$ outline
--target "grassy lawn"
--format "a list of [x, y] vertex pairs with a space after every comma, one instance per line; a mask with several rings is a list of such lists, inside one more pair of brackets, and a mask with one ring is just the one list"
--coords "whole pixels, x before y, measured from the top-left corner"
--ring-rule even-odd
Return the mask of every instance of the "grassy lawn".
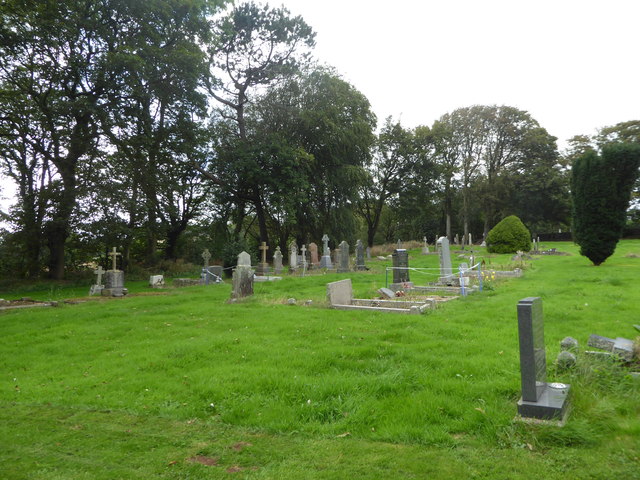
[[[576, 337], [584, 351], [589, 334], [636, 338], [635, 324], [640, 324], [640, 290], [637, 286], [640, 263], [640, 241], [623, 241], [608, 262], [595, 268], [569, 243], [546, 243], [571, 255], [538, 257], [525, 261], [523, 278], [487, 282], [485, 291], [441, 305], [437, 310], [421, 316], [329, 310], [325, 302], [326, 282], [352, 277], [355, 297], [370, 298], [384, 284], [387, 261], [372, 260], [370, 272], [316, 275], [255, 285], [256, 295], [237, 304], [228, 304], [231, 284], [153, 291], [141, 282], [127, 284], [132, 294], [124, 299], [83, 298], [83, 303], [0, 312], [0, 479], [225, 478], [392, 478], [565, 479], [640, 478], [640, 381], [628, 375], [628, 367], [579, 355], [579, 365], [571, 372], [557, 372], [553, 364], [562, 337]], [[514, 422], [520, 387], [516, 303], [527, 296], [542, 296], [549, 381], [572, 383], [572, 410], [565, 428]], [[83, 297], [89, 289], [50, 286], [43, 290], [0, 292], [2, 298], [62, 299]], [[410, 266], [437, 268], [438, 256], [410, 253]], [[489, 267], [503, 269], [515, 267], [508, 256], [484, 257]], [[410, 272], [417, 286], [433, 279], [431, 274]], [[297, 305], [286, 304], [289, 297], [297, 298]]]

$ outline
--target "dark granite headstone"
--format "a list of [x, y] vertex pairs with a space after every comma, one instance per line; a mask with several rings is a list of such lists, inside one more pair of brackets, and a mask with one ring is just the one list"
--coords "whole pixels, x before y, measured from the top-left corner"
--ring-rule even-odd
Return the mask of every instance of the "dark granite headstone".
[[364, 247], [361, 241], [362, 240], [357, 240], [356, 247], [356, 270], [367, 270], [367, 268], [365, 264], [364, 253]]
[[408, 262], [408, 251], [405, 249], [396, 249], [392, 255], [393, 277], [393, 283], [402, 283], [410, 281], [409, 277]]
[[337, 273], [344, 273], [350, 271], [349, 264], [349, 244], [343, 240], [340, 244], [338, 250], [338, 259], [337, 261], [338, 265], [337, 269]]
[[518, 403], [518, 412], [521, 416], [542, 419], [562, 419], [567, 411], [567, 399], [570, 387], [568, 384], [546, 382], [546, 355], [544, 341], [544, 330], [542, 306], [542, 300], [538, 297], [529, 297], [520, 301], [517, 306], [519, 343], [520, 347], [520, 360], [522, 397]]

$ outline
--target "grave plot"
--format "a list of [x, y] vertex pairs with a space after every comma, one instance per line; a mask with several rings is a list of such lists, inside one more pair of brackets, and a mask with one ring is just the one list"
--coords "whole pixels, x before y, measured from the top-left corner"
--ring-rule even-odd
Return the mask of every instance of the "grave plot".
[[357, 299], [353, 299], [352, 283], [350, 278], [338, 281], [327, 284], [327, 297], [332, 308], [342, 310], [363, 310], [390, 313], [420, 314], [429, 309], [434, 309], [437, 301], [430, 299], [419, 301], [403, 300]]

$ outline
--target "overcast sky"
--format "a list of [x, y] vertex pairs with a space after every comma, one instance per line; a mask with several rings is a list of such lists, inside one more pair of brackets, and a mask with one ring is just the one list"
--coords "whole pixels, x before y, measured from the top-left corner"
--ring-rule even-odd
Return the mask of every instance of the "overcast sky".
[[401, 119], [403, 126], [431, 125], [439, 117], [458, 108], [476, 104], [513, 106], [527, 111], [552, 135], [558, 137], [560, 147], [564, 147], [568, 138], [578, 134], [592, 134], [602, 127], [640, 118], [640, 0], [575, 1], [571, 0], [456, 0], [386, 0], [275, 0], [268, 3], [272, 6], [284, 5], [295, 15], [301, 15], [317, 34], [316, 57], [337, 69], [345, 79], [368, 97], [380, 125], [388, 115]]

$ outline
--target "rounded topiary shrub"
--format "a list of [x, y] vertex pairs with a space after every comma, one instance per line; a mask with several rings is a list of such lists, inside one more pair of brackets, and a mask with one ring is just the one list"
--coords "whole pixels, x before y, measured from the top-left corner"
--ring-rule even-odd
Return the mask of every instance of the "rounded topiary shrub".
[[503, 219], [489, 232], [486, 241], [487, 247], [487, 251], [491, 253], [515, 253], [518, 251], [529, 252], [531, 249], [531, 237], [529, 231], [518, 217], [513, 215]]

